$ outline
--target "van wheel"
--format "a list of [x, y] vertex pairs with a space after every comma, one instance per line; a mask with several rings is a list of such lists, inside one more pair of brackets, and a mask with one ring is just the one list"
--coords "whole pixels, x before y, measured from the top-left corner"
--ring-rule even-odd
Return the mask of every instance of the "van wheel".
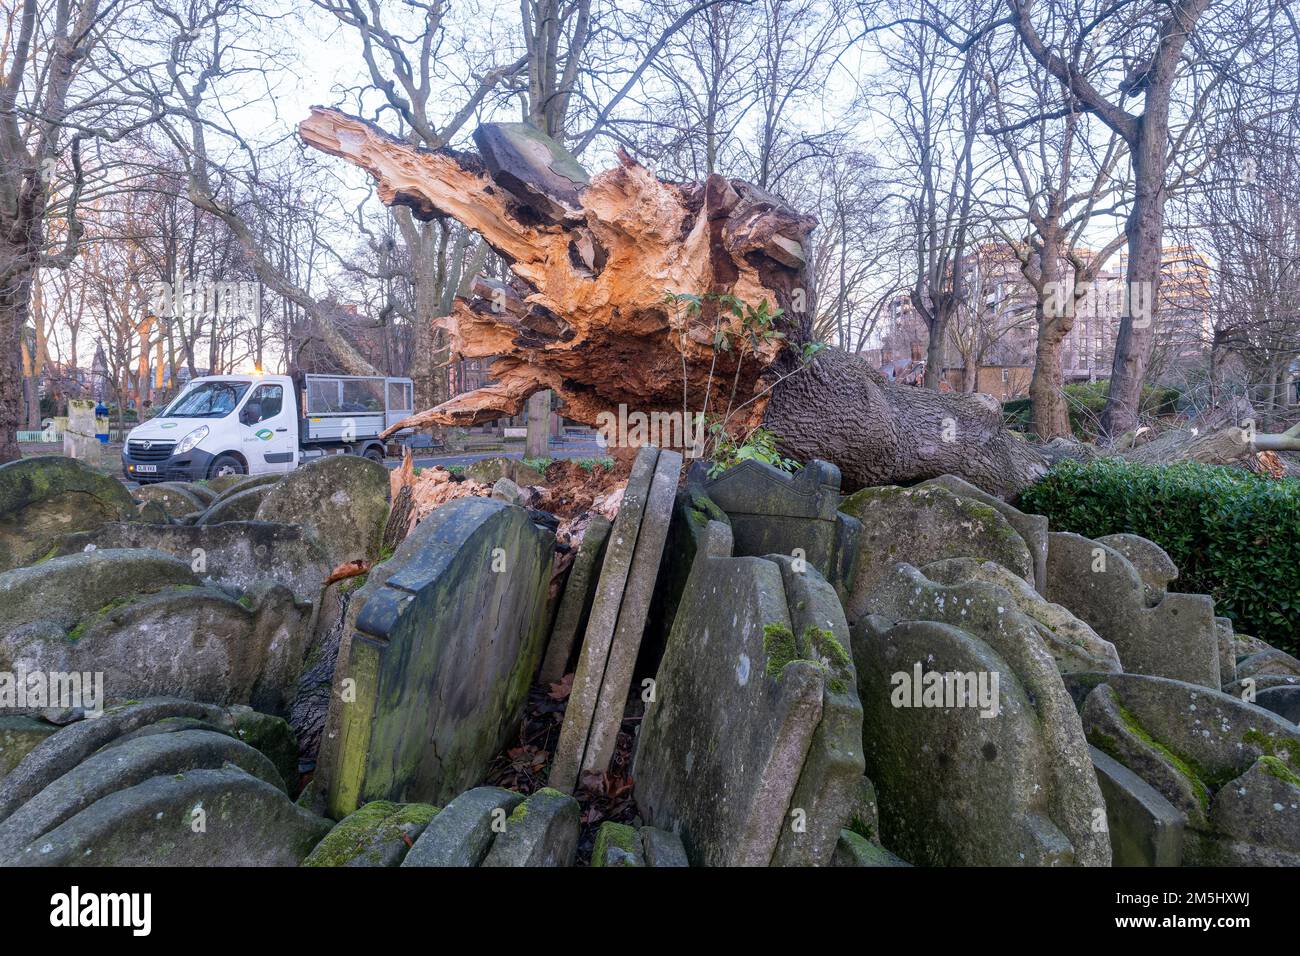
[[377, 463], [382, 464], [384, 460], [384, 456], [383, 452], [376, 448], [372, 447], [364, 452], [363, 457]]
[[247, 472], [244, 466], [234, 455], [222, 454], [217, 457], [210, 466], [208, 473], [208, 478], [237, 475], [242, 475]]

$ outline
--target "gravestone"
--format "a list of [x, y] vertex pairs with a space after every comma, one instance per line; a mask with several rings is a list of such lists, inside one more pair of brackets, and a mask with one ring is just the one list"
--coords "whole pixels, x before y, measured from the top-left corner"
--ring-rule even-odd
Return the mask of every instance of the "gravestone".
[[629, 825], [605, 820], [598, 830], [591, 860], [591, 867], [615, 867], [634, 868], [646, 866], [643, 846], [637, 829]]
[[[1187, 865], [1223, 865], [1293, 853], [1292, 841], [1300, 837], [1300, 816], [1249, 812], [1254, 819], [1254, 836], [1243, 828], [1244, 815], [1237, 813], [1241, 789], [1251, 790], [1252, 769], [1263, 759], [1263, 772], [1291, 787], [1300, 777], [1300, 729], [1270, 712], [1226, 694], [1194, 684], [1149, 675], [1123, 674], [1115, 675], [1077, 675], [1071, 679], [1076, 698], [1083, 698], [1082, 717], [1089, 742], [1149, 783], [1188, 819], [1183, 855]], [[1291, 798], [1300, 804], [1300, 786]], [[1281, 830], [1271, 830], [1270, 822], [1281, 824]]]
[[328, 558], [312, 536], [300, 526], [250, 521], [229, 522], [212, 525], [152, 525], [139, 522], [106, 524], [94, 531], [65, 536], [59, 547], [60, 555], [108, 549], [146, 549], [170, 555], [191, 566], [196, 576], [242, 592], [254, 587], [259, 581], [269, 580], [287, 586], [301, 602], [317, 604], [321, 597], [322, 584], [332, 569]]
[[580, 833], [580, 809], [576, 799], [551, 788], [542, 788], [516, 806], [504, 823], [504, 831], [497, 834], [481, 865], [485, 867], [570, 867], [575, 857]]
[[8, 774], [27, 754], [59, 729], [57, 725], [29, 716], [7, 715], [0, 717], [0, 781], [3, 781]]
[[189, 486], [176, 482], [162, 482], [142, 486], [132, 491], [133, 497], [142, 502], [155, 502], [161, 507], [168, 517], [178, 519], [190, 514], [204, 511], [211, 500], [191, 491]]
[[733, 533], [735, 556], [789, 555], [802, 558], [832, 584], [843, 600], [852, 581], [853, 566], [862, 525], [854, 518], [839, 511], [841, 476], [837, 465], [814, 459], [792, 475], [761, 461], [747, 460], [704, 482], [700, 490], [727, 514]]
[[1159, 569], [1151, 542], [1140, 548], [1129, 541], [1129, 552], [1140, 555], [1149, 576], [1145, 582], [1132, 561], [1109, 545], [1070, 533], [1051, 533], [1049, 539], [1047, 599], [1069, 609], [1115, 647], [1125, 671], [1160, 676], [1197, 683], [1218, 690], [1220, 686], [1218, 636], [1214, 618], [1214, 601], [1206, 595], [1168, 594], [1156, 586], [1165, 572]]
[[[795, 633], [780, 564], [760, 557], [731, 557], [731, 537], [727, 525], [709, 522], [656, 677], [656, 693], [642, 722], [634, 768], [637, 804], [647, 824], [679, 834], [692, 865], [770, 865], [777, 855], [783, 829], [791, 824], [794, 793], [817, 793], [813, 779], [801, 780], [823, 715], [828, 683], [845, 681], [845, 654], [821, 633]], [[807, 827], [839, 829], [844, 824], [823, 812], [804, 815]], [[845, 744], [828, 728], [824, 759], [812, 761], [811, 774]], [[821, 848], [825, 842], [815, 836], [804, 845]]]
[[82, 462], [62, 457], [47, 456], [22, 459], [0, 465], [0, 573], [39, 561], [50, 554], [64, 534], [92, 530], [107, 522], [130, 521], [136, 518], [135, 505], [130, 495], [119, 481], [96, 472]]
[[[102, 678], [102, 689], [109, 701], [169, 695], [221, 704], [247, 703], [269, 713], [287, 713], [307, 646], [310, 607], [299, 605], [286, 587], [267, 583], [236, 600], [219, 589], [182, 583], [147, 592], [121, 593], [101, 608], [77, 613], [70, 627], [45, 616], [0, 636], [0, 669], [24, 673], [94, 674]], [[102, 555], [151, 554], [107, 551], [56, 559], [48, 563]], [[0, 575], [0, 593], [5, 583]]]
[[853, 629], [853, 648], [864, 715], [863, 734], [867, 774], [878, 789], [881, 842], [910, 863], [921, 865], [1108, 865], [1110, 843], [1090, 825], [1103, 805], [1079, 722], [1051, 658], [1028, 620], [1008, 606], [998, 613], [996, 590], [969, 585], [941, 589], [905, 565], [895, 573], [911, 578], [912, 606], [878, 607], [882, 614], [867, 613]]
[[401, 865], [405, 867], [475, 867], [480, 865], [491, 846], [496, 830], [525, 798], [520, 794], [495, 787], [478, 787], [457, 796], [435, 817], [413, 845]]
[[331, 725], [339, 727], [337, 739], [323, 741], [319, 773], [326, 777], [330, 815], [340, 817], [373, 800], [440, 804], [480, 781], [490, 762], [514, 733], [542, 653], [553, 535], [536, 527], [524, 510], [488, 498], [468, 497], [451, 502], [435, 510], [406, 537], [393, 557], [372, 569], [367, 585], [356, 595], [355, 633], [340, 651], [341, 678], [353, 682], [354, 699], [331, 698]]
[[859, 540], [857, 566], [845, 611], [851, 625], [861, 616], [876, 586], [898, 562], [920, 567], [943, 559], [968, 557], [997, 562], [1028, 582], [1034, 579], [1033, 559], [1023, 538], [998, 510], [975, 499], [959, 496], [940, 486], [908, 488], [885, 486], [865, 488], [846, 498], [839, 509], [861, 520], [863, 530]]
[[1040, 515], [1027, 514], [955, 475], [944, 475], [922, 483], [919, 487], [940, 486], [962, 497], [972, 499], [992, 507], [1002, 514], [1023, 539], [1031, 554], [1033, 566], [1033, 576], [1027, 579], [1032, 586], [1041, 592], [1046, 583], [1046, 566], [1049, 526], [1048, 518]]
[[195, 526], [215, 525], [228, 522], [248, 522], [255, 519], [262, 503], [272, 489], [269, 483], [247, 487], [238, 486], [236, 490], [220, 496], [204, 509], [194, 521]]
[[1138, 776], [1097, 748], [1089, 748], [1106, 806], [1106, 823], [1112, 848], [1112, 866], [1133, 867], [1151, 866], [1176, 867], [1181, 865], [1186, 817], [1161, 794]]
[[396, 804], [385, 801], [375, 801], [365, 805], [339, 822], [301, 863], [306, 867], [396, 867], [402, 865], [409, 850], [440, 812], [438, 808], [425, 804]]
[[[23, 866], [95, 865], [100, 866], [295, 866], [330, 829], [330, 822], [297, 807], [280, 788], [230, 765], [220, 769], [204, 769], [158, 776], [101, 798], [21, 850], [16, 861]], [[194, 826], [200, 814], [203, 828]]]
[[[664, 513], [666, 476], [674, 459], [668, 458], [662, 477], [659, 470], [660, 449], [644, 445], [637, 453], [609, 539], [584, 637], [548, 784], [563, 792], [571, 792], [577, 787], [581, 772], [590, 765], [587, 756], [592, 744], [597, 709], [603, 692], [612, 649], [622, 634], [623, 642], [640, 641], [666, 535], [668, 515]], [[646, 515], [653, 490], [656, 510]], [[643, 541], [641, 532], [648, 518], [650, 526]], [[671, 508], [671, 493], [665, 503]]]
[[306, 464], [275, 483], [257, 508], [255, 520], [300, 525], [313, 534], [334, 566], [353, 560], [373, 560], [378, 556], [381, 538], [388, 511], [389, 473], [383, 465], [355, 455], [331, 455]]
[[589, 617], [612, 522], [600, 515], [595, 515], [588, 525], [569, 571], [562, 599], [558, 609], [539, 678], [544, 683], [556, 683], [567, 673], [575, 644]]
[[920, 571], [928, 579], [941, 584], [954, 585], [972, 581], [991, 584], [1004, 590], [1011, 605], [1039, 625], [1038, 632], [1056, 662], [1057, 669], [1063, 673], [1082, 672], [1118, 672], [1123, 670], [1114, 645], [1100, 637], [1094, 630], [1064, 607], [1046, 600], [1024, 580], [997, 563], [969, 558], [954, 558], [926, 565]]

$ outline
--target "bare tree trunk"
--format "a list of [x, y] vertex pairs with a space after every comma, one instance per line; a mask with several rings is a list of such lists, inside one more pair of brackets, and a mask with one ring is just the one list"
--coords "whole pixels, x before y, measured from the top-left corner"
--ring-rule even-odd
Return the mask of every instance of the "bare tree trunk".
[[[472, 424], [518, 413], [530, 396], [551, 388], [566, 401], [566, 415], [592, 425], [621, 405], [647, 414], [682, 410], [684, 392], [690, 409], [716, 409], [733, 433], [746, 434], [759, 424], [774, 431], [788, 454], [799, 459], [822, 458], [840, 466], [846, 487], [921, 479], [952, 471], [996, 493], [1010, 494], [1046, 471], [1045, 460], [1003, 427], [999, 408], [985, 399], [892, 385], [860, 359], [835, 349], [813, 350], [804, 253], [814, 221], [748, 183], [715, 175], [695, 184], [666, 184], [623, 153], [618, 166], [589, 178], [559, 146], [537, 132], [488, 124], [474, 133], [483, 157], [448, 151], [418, 151], [358, 118], [318, 107], [299, 127], [305, 143], [354, 163], [374, 176], [382, 201], [409, 206], [417, 217], [451, 216], [477, 232], [513, 269], [510, 284], [480, 281], [445, 322], [457, 358], [495, 358], [493, 383], [410, 418], [394, 428], [432, 424]], [[765, 302], [775, 318], [751, 348], [718, 349], [718, 328], [738, 342], [750, 342], [750, 321], [705, 301], [699, 320], [681, 316], [664, 298], [669, 294], [726, 294], [756, 309]]]

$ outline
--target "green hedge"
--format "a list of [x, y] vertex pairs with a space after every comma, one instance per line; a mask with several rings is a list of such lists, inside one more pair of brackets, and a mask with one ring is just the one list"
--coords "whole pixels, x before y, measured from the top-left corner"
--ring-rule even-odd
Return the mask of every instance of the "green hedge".
[[1157, 467], [1107, 459], [1085, 465], [1064, 460], [1019, 496], [1021, 510], [1048, 516], [1053, 531], [1072, 531], [1091, 538], [1122, 532], [1135, 533], [1156, 542], [1169, 553], [1181, 573], [1172, 586], [1180, 592], [1212, 594], [1218, 614], [1231, 618], [1237, 631], [1257, 636], [1294, 654], [1300, 649], [1300, 480], [1269, 480], [1233, 468], [1186, 463]]

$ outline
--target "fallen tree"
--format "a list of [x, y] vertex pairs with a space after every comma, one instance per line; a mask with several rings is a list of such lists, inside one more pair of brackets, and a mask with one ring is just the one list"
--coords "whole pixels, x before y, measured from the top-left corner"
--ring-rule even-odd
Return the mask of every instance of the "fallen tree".
[[514, 277], [506, 285], [481, 279], [440, 323], [449, 332], [453, 354], [467, 358], [494, 358], [492, 383], [393, 426], [468, 425], [518, 413], [532, 393], [551, 388], [566, 401], [565, 416], [595, 426], [601, 412], [711, 412], [710, 419], [738, 438], [761, 426], [775, 435], [780, 452], [798, 460], [822, 458], [840, 466], [846, 490], [872, 484], [907, 482], [953, 472], [994, 493], [1011, 494], [1046, 471], [1046, 459], [1004, 427], [998, 403], [986, 397], [941, 393], [890, 382], [858, 356], [813, 345], [806, 263], [814, 220], [748, 183], [714, 174], [700, 183], [666, 183], [620, 150], [617, 166], [590, 177], [555, 142], [521, 124], [485, 124], [473, 134], [479, 155], [411, 147], [361, 119], [331, 109], [315, 108], [299, 129], [306, 144], [352, 162], [372, 175], [385, 204], [408, 206], [418, 218], [451, 217], [477, 232], [510, 266]]

